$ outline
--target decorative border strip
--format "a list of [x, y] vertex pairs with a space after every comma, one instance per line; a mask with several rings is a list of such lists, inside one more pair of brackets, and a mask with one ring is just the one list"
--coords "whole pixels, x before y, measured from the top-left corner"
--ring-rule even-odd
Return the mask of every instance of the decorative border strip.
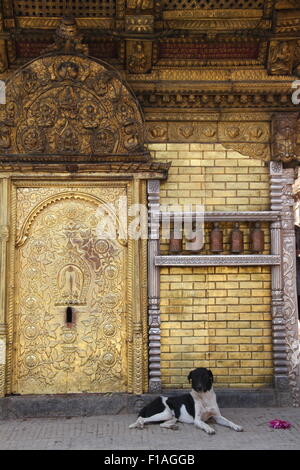
[[[215, 221], [213, 222], [230, 221], [262, 221], [266, 222], [271, 221], [277, 221], [280, 217], [280, 211], [254, 211], [246, 212], [240, 211], [238, 212], [204, 212], [204, 221], [208, 222]], [[189, 218], [195, 218], [202, 215], [201, 213], [193, 212], [183, 212], [178, 214], [171, 212], [160, 212], [160, 220], [166, 220], [185, 217]]]
[[163, 19], [168, 20], [172, 20], [176, 19], [180, 20], [195, 19], [203, 19], [207, 20], [214, 19], [230, 19], [253, 18], [258, 19], [262, 18], [263, 14], [262, 9], [231, 9], [216, 9], [212, 10], [204, 9], [193, 9], [165, 10], [163, 13]]
[[164, 255], [155, 257], [155, 266], [240, 266], [263, 265], [280, 265], [281, 261], [280, 256], [270, 255]]
[[[18, 27], [26, 29], [30, 28], [47, 29], [54, 29], [58, 26], [60, 19], [59, 17], [17, 17], [15, 21]], [[77, 18], [76, 21], [79, 28], [98, 28], [110, 30], [114, 28], [114, 19], [108, 17], [98, 18], [89, 17], [85, 18]]]

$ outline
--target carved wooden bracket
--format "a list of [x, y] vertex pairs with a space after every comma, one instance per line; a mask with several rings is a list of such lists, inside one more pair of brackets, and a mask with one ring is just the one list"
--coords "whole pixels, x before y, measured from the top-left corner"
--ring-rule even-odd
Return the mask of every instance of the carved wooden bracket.
[[[153, 0], [127, 0], [127, 10], [125, 20], [125, 31], [130, 35], [143, 35], [144, 38], [149, 34], [153, 33], [154, 29], [154, 4]], [[150, 72], [152, 68], [152, 56], [153, 42], [150, 40], [144, 41], [140, 40], [126, 39], [126, 67], [129, 73], [136, 74], [142, 74]]]
[[272, 160], [280, 160], [283, 162], [289, 162], [297, 158], [297, 130], [299, 113], [278, 113], [273, 116], [272, 123], [272, 137], [271, 144]]
[[290, 75], [292, 72], [295, 56], [296, 40], [283, 40], [285, 41], [272, 40], [270, 42], [268, 62], [268, 70], [271, 75]]

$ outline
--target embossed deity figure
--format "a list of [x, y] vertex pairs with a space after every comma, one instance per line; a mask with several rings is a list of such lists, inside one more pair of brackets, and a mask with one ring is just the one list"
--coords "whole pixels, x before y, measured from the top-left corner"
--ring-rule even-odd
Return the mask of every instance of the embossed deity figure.
[[286, 41], [281, 42], [277, 41], [271, 41], [270, 49], [269, 64], [269, 69], [272, 74], [289, 74], [291, 71], [293, 59], [293, 43]]
[[147, 61], [146, 56], [144, 52], [144, 47], [141, 41], [136, 44], [136, 51], [132, 53], [133, 54], [129, 56], [128, 63], [128, 67], [130, 72], [135, 73], [144, 73], [147, 67]]
[[82, 272], [77, 266], [73, 265], [66, 266], [60, 271], [58, 279], [58, 286], [61, 292], [62, 298], [67, 300], [78, 301], [80, 298], [82, 292], [83, 284]]

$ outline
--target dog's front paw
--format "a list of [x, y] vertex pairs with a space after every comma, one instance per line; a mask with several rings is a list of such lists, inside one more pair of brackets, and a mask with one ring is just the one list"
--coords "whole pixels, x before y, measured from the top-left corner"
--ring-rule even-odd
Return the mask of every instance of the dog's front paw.
[[243, 430], [244, 430], [242, 426], [236, 425], [235, 424], [234, 430], [238, 432], [243, 432]]
[[215, 430], [212, 428], [208, 426], [207, 427], [206, 429], [205, 427], [205, 432], [210, 435], [211, 435], [215, 434]]
[[136, 422], [130, 425], [129, 426], [130, 429], [136, 428], [139, 429], [143, 429], [144, 427], [144, 422], [142, 418], [138, 418]]

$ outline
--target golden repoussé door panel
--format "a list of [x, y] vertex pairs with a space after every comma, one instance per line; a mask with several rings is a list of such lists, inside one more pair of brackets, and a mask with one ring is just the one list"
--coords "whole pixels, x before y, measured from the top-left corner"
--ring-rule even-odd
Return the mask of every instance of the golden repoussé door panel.
[[[22, 231], [27, 226], [17, 250], [17, 283], [15, 321], [15, 355], [13, 385], [14, 393], [33, 394], [126, 391], [127, 365], [126, 342], [126, 279], [127, 249], [117, 240], [98, 239], [97, 232], [100, 216], [97, 212], [100, 203], [95, 194], [85, 194], [74, 189], [48, 197], [32, 208], [24, 222]], [[18, 199], [20, 214], [24, 214], [24, 209], [36, 196], [38, 188], [27, 188]]]

